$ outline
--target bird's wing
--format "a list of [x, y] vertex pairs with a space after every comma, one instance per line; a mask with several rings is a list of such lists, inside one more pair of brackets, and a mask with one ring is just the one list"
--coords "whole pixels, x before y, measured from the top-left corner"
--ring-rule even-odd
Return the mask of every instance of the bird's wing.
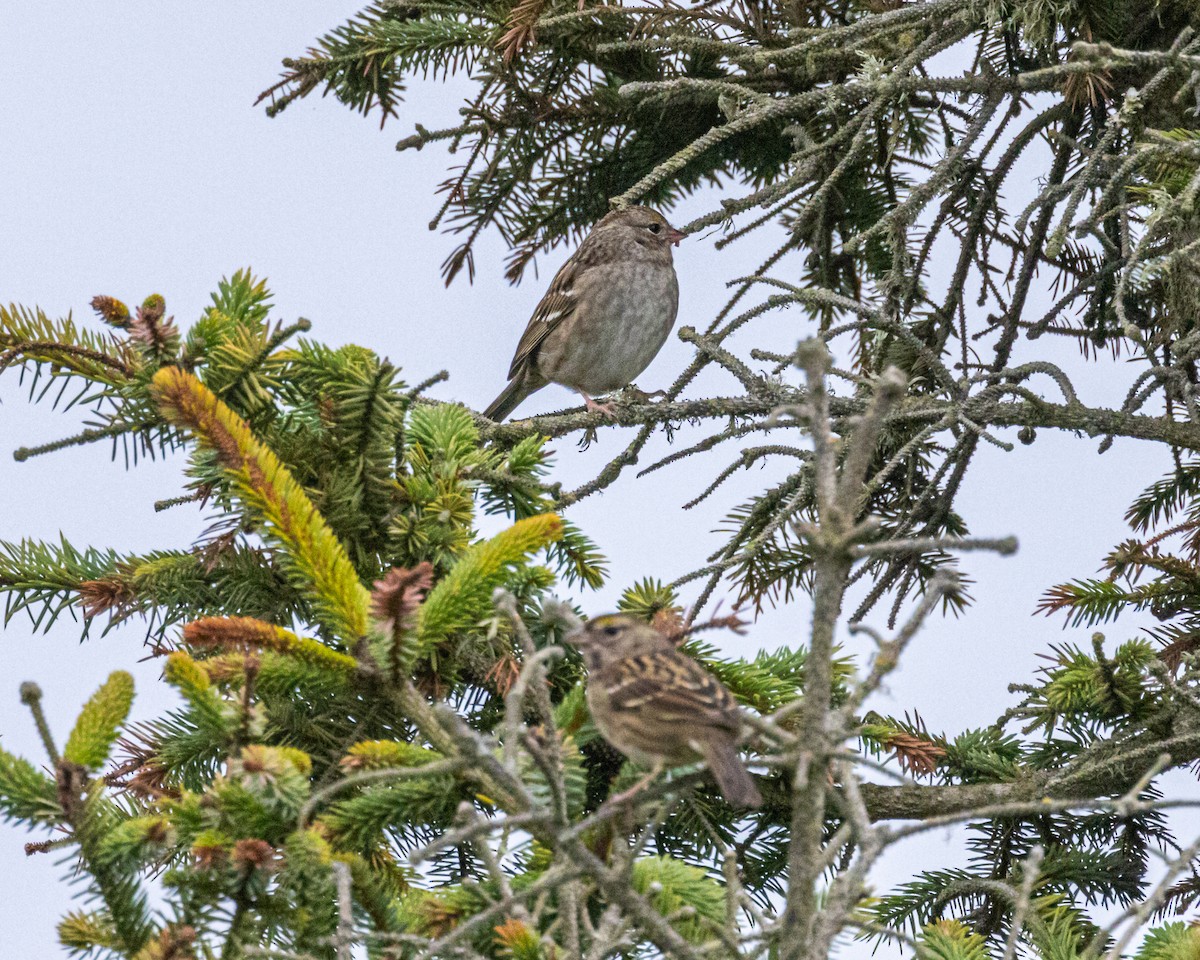
[[674, 651], [665, 651], [634, 656], [621, 661], [615, 677], [608, 678], [609, 702], [618, 710], [635, 712], [645, 709], [665, 720], [677, 720], [683, 728], [690, 726], [714, 727], [737, 733], [739, 726], [738, 708], [733, 695], [718, 679], [689, 657]]
[[536, 307], [517, 346], [508, 375], [509, 380], [515, 377], [521, 368], [534, 354], [547, 335], [575, 311], [578, 301], [577, 282], [581, 273], [586, 270], [596, 259], [597, 245], [591, 242], [594, 237], [588, 236], [573, 256], [567, 260], [555, 275], [546, 293]]

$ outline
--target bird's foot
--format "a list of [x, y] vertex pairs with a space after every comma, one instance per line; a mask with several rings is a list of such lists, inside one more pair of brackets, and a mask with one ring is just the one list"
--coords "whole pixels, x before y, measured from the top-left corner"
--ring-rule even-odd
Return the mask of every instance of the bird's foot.
[[596, 401], [587, 394], [580, 391], [585, 401], [585, 408], [587, 412], [594, 412], [601, 413], [611, 418], [616, 418], [616, 412], [612, 403], [601, 403]]

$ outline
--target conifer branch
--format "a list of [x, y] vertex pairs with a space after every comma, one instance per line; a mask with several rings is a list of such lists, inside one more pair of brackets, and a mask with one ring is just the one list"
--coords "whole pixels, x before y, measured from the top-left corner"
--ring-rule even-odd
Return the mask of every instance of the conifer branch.
[[261, 517], [270, 532], [290, 549], [286, 556], [317, 593], [317, 606], [332, 633], [350, 644], [366, 633], [369, 596], [349, 563], [344, 550], [313, 505], [276, 456], [251, 435], [250, 428], [193, 376], [175, 367], [165, 367], [153, 379], [154, 392], [165, 416], [194, 432], [199, 440], [217, 456], [232, 483], [236, 485], [245, 505]]
[[[549, 414], [503, 424], [481, 425], [483, 437], [508, 444], [533, 435], [556, 437], [607, 427], [653, 425], [735, 417], [768, 417], [779, 405], [802, 405], [806, 394], [800, 389], [775, 387], [771, 399], [740, 396], [618, 406], [613, 416], [580, 411]], [[988, 427], [1031, 427], [1081, 433], [1093, 437], [1115, 436], [1146, 440], [1190, 450], [1200, 450], [1200, 426], [1168, 417], [1129, 413], [1079, 404], [1058, 404], [1041, 400], [1035, 402], [989, 401], [964, 405], [972, 421]], [[936, 422], [961, 407], [953, 402], [923, 397], [908, 397], [887, 414], [885, 423]], [[862, 413], [866, 406], [861, 400], [832, 396], [829, 404], [835, 424]], [[763, 423], [764, 430], [775, 424]]]

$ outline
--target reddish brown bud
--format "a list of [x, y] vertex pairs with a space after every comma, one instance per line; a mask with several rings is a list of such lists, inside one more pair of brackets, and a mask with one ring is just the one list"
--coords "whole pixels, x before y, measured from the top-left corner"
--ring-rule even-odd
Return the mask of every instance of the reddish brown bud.
[[268, 842], [258, 839], [243, 839], [236, 842], [233, 853], [233, 861], [241, 866], [250, 867], [254, 869], [262, 869], [271, 865], [275, 859], [276, 851]]
[[372, 615], [393, 631], [406, 629], [433, 581], [433, 570], [430, 563], [422, 562], [412, 569], [394, 568], [374, 584], [371, 600]]

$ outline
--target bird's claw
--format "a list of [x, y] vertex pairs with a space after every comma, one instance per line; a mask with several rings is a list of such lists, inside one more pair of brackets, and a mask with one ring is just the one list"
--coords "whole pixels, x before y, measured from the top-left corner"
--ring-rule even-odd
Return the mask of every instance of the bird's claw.
[[590, 412], [601, 413], [611, 418], [616, 418], [616, 412], [613, 403], [600, 403], [585, 394], [584, 396], [586, 412]]

